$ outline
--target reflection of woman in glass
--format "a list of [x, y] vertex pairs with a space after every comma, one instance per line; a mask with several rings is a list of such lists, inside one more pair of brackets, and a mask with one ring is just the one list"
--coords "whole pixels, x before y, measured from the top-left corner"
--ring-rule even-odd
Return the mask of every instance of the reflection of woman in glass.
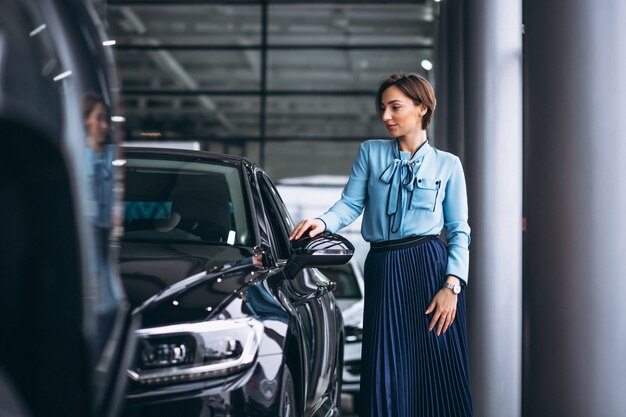
[[87, 142], [86, 153], [87, 169], [92, 195], [92, 202], [93, 207], [91, 219], [99, 232], [99, 243], [106, 245], [108, 238], [108, 232], [111, 226], [111, 214], [113, 198], [113, 190], [114, 180], [112, 163], [114, 158], [114, 149], [107, 141], [109, 130], [109, 114], [103, 99], [97, 93], [88, 93], [83, 96], [82, 105], [82, 113], [87, 135], [86, 144]]

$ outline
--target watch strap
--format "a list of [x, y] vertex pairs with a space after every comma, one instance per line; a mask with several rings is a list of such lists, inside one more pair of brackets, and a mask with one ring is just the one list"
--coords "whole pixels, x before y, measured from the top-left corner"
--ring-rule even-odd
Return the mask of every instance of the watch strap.
[[444, 282], [443, 287], [443, 288], [447, 288], [451, 290], [454, 294], [458, 294], [460, 293], [462, 288], [460, 285], [456, 285], [448, 282]]

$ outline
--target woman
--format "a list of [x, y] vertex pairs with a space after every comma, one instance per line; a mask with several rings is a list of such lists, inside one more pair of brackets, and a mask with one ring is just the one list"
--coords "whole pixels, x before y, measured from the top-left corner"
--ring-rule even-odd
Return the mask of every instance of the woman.
[[87, 170], [91, 189], [92, 205], [91, 219], [97, 231], [102, 244], [106, 244], [111, 223], [114, 181], [113, 162], [115, 155], [115, 148], [107, 141], [109, 132], [109, 115], [107, 107], [101, 96], [90, 91], [83, 96], [81, 108], [87, 136], [86, 141], [86, 150]]
[[[293, 230], [290, 239], [299, 239], [306, 231], [311, 238], [325, 231], [333, 233], [351, 223], [364, 211], [361, 235], [372, 244], [365, 263], [365, 293], [360, 416], [417, 417], [464, 417], [472, 415], [472, 402], [469, 384], [467, 355], [465, 298], [463, 288], [467, 283], [470, 234], [465, 181], [462, 167], [458, 157], [432, 147], [425, 136], [435, 108], [435, 93], [427, 80], [416, 74], [393, 74], [380, 85], [376, 98], [377, 112], [394, 140], [369, 140], [362, 143], [340, 201], [318, 218], [303, 220]], [[437, 238], [445, 225], [447, 245]]]

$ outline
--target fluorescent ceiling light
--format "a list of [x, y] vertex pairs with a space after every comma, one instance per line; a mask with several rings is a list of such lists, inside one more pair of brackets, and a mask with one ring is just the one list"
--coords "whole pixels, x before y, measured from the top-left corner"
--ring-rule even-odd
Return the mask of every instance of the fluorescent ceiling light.
[[31, 37], [35, 36], [41, 32], [46, 29], [46, 24], [42, 24], [30, 32], [30, 37]]
[[72, 71], [66, 71], [60, 74], [59, 74], [53, 78], [54, 81], [58, 81], [63, 79], [66, 78], [72, 74]]

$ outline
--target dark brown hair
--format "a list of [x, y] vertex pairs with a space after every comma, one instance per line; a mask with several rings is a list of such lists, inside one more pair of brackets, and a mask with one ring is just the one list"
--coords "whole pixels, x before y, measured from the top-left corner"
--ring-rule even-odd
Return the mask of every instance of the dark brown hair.
[[431, 84], [423, 77], [415, 73], [397, 73], [391, 75], [380, 84], [375, 100], [377, 115], [382, 118], [383, 109], [382, 96], [385, 90], [392, 86], [396, 86], [417, 105], [423, 104], [427, 109], [422, 120], [422, 129], [426, 130], [431, 122], [432, 116], [436, 106], [436, 98]]
[[81, 107], [82, 114], [83, 118], [83, 121], [86, 121], [91, 113], [93, 111], [97, 104], [102, 104], [108, 116], [108, 109], [102, 97], [98, 94], [94, 92], [86, 92], [82, 98]]

